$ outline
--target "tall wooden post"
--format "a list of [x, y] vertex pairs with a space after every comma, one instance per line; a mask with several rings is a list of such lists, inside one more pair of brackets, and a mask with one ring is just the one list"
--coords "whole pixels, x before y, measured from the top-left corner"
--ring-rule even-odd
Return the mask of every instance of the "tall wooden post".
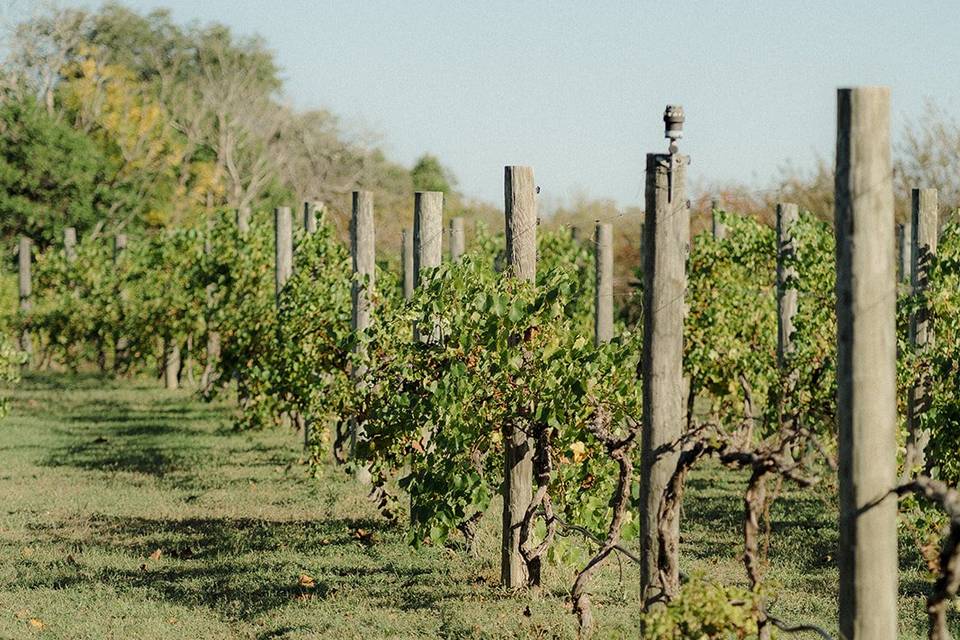
[[[501, 574], [502, 584], [508, 588], [517, 588], [526, 585], [528, 580], [527, 568], [519, 549], [520, 526], [532, 498], [533, 462], [533, 443], [521, 426], [509, 420], [503, 427], [503, 441], [505, 449], [504, 481], [502, 486], [503, 500]], [[536, 273], [536, 238], [537, 212], [533, 169], [526, 166], [506, 166], [505, 171], [505, 209], [506, 257], [509, 276], [535, 283]]]
[[896, 499], [888, 494], [896, 482], [896, 371], [894, 217], [889, 124], [889, 89], [885, 87], [861, 87], [838, 90], [835, 216], [837, 273], [839, 473], [840, 512], [839, 571], [839, 633], [849, 640], [895, 640], [897, 633], [897, 574]]
[[659, 554], [659, 510], [664, 490], [676, 467], [679, 452], [669, 446], [680, 437], [684, 421], [686, 396], [682, 366], [686, 276], [685, 263], [689, 240], [689, 213], [685, 189], [686, 168], [689, 161], [685, 156], [657, 154], [648, 154], [646, 160], [646, 198], [643, 242], [645, 250], [643, 306], [644, 312], [643, 350], [641, 367], [643, 390], [643, 423], [641, 443], [640, 504], [641, 511], [641, 593], [645, 603], [673, 594], [679, 586], [679, 521], [668, 523], [667, 558]]
[[[414, 287], [419, 289], [428, 270], [438, 267], [442, 261], [442, 228], [443, 192], [415, 192], [413, 240], [414, 246]], [[419, 326], [421, 321], [414, 324], [414, 336], [416, 340], [435, 342], [440, 339], [440, 326], [435, 326], [422, 334]], [[429, 318], [422, 321], [429, 326], [431, 322]]]
[[[28, 314], [32, 307], [32, 279], [31, 275], [32, 249], [32, 240], [24, 235], [19, 238], [18, 261], [19, 307], [23, 315]], [[20, 348], [27, 356], [25, 367], [29, 367], [32, 361], [33, 349], [32, 335], [28, 329], [24, 328], [20, 337]]]
[[318, 217], [323, 216], [324, 203], [318, 201], [312, 202], [303, 202], [303, 223], [304, 229], [308, 234], [312, 234], [317, 231], [318, 221]]
[[911, 283], [911, 268], [912, 252], [911, 248], [912, 240], [912, 223], [909, 221], [897, 225], [898, 263], [900, 281], [907, 284]]
[[450, 260], [455, 263], [460, 262], [465, 251], [465, 238], [464, 219], [458, 216], [451, 219], [450, 224]]
[[726, 238], [727, 228], [720, 218], [719, 211], [723, 209], [722, 201], [718, 198], [713, 198], [711, 201], [711, 215], [712, 231], [713, 237], [717, 240], [722, 240]]
[[[913, 189], [911, 215], [912, 228], [910, 269], [912, 294], [920, 301], [919, 309], [910, 316], [909, 339], [915, 350], [922, 351], [932, 347], [934, 342], [933, 321], [926, 298], [931, 262], [936, 254], [939, 227], [938, 194], [937, 189]], [[919, 423], [920, 417], [927, 409], [929, 400], [926, 389], [921, 383], [913, 387], [908, 397], [908, 438], [905, 463], [905, 472], [909, 472], [915, 467], [925, 465], [924, 452], [929, 440], [929, 430], [921, 430]]]
[[401, 253], [403, 285], [403, 294], [405, 300], [410, 300], [413, 294], [414, 286], [414, 235], [412, 229], [405, 228], [402, 230], [401, 245]]
[[427, 270], [437, 267], [442, 263], [442, 224], [443, 192], [438, 192], [415, 192], [413, 237], [414, 249], [414, 288], [419, 287]]
[[[352, 330], [358, 334], [364, 333], [370, 324], [375, 283], [375, 238], [373, 204], [373, 194], [368, 191], [355, 191], [353, 194], [350, 233], [353, 274], [352, 291]], [[357, 441], [363, 437], [363, 425], [354, 420], [351, 424], [351, 458], [355, 458]], [[369, 482], [369, 472], [364, 468], [357, 468], [357, 479], [364, 483]], [[354, 378], [360, 378], [364, 372], [363, 368], [353, 371]]]
[[275, 208], [275, 295], [278, 306], [280, 293], [283, 287], [292, 275], [293, 261], [293, 248], [292, 215], [289, 207], [283, 206]]
[[595, 344], [599, 345], [610, 341], [613, 337], [613, 262], [612, 225], [598, 222], [595, 231]]
[[789, 263], [794, 259], [796, 250], [793, 232], [793, 227], [799, 220], [799, 206], [792, 203], [778, 203], [776, 207], [777, 257], [778, 354], [778, 363], [781, 368], [786, 368], [788, 356], [793, 350], [792, 338], [794, 330], [794, 320], [798, 306], [798, 293], [792, 281], [797, 277], [796, 268]]
[[77, 238], [76, 229], [73, 227], [65, 227], [63, 233], [63, 240], [64, 250], [66, 258], [69, 262], [73, 262], [76, 258], [76, 250]]

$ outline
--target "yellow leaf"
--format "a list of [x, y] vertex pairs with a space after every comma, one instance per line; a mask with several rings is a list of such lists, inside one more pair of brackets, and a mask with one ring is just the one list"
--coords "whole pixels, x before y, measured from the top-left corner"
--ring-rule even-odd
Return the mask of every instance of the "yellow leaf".
[[162, 557], [163, 553], [161, 549], [157, 548], [154, 552], [149, 555], [150, 559], [154, 560], [158, 560]]
[[571, 444], [570, 449], [573, 454], [573, 461], [576, 463], [582, 462], [587, 456], [586, 451], [586, 447], [585, 443], [578, 441]]
[[28, 622], [34, 628], [38, 630], [42, 630], [45, 626], [41, 619], [35, 618], [30, 618]]
[[315, 580], [310, 576], [306, 574], [301, 574], [299, 577], [298, 583], [301, 587], [306, 588], [311, 588], [315, 587]]

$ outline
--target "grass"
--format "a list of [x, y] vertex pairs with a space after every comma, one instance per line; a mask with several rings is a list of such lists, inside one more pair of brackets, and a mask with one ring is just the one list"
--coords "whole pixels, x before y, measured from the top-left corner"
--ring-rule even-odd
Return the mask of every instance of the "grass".
[[[540, 594], [510, 594], [499, 588], [497, 513], [493, 510], [482, 524], [477, 558], [452, 548], [410, 549], [402, 529], [384, 524], [359, 487], [331, 466], [319, 480], [307, 479], [295, 434], [283, 430], [239, 434], [230, 428], [232, 405], [199, 403], [187, 392], [167, 393], [151, 381], [114, 381], [94, 376], [33, 375], [14, 392], [12, 414], [0, 423], [0, 638], [364, 638], [566, 638], [575, 636], [575, 620], [565, 599], [574, 574], [571, 567], [549, 566]], [[784, 620], [815, 622], [835, 632], [837, 578], [833, 556], [837, 538], [835, 496], [828, 490], [784, 493], [773, 509], [768, 583], [777, 598], [771, 609]], [[683, 570], [741, 585], [740, 476], [708, 465], [692, 475], [683, 518]], [[596, 580], [594, 601], [599, 637], [635, 637], [638, 620], [636, 569], [611, 563]], [[901, 637], [925, 637], [923, 602], [928, 585], [918, 556], [904, 540], [901, 556]]]

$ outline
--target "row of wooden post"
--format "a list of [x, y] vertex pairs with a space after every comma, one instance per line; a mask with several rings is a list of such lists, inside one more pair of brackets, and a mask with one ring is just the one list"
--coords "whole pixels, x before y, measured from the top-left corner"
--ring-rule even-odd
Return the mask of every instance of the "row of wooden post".
[[[838, 401], [840, 500], [840, 632], [847, 638], [895, 639], [896, 635], [897, 566], [895, 497], [888, 495], [896, 480], [896, 373], [894, 217], [889, 128], [889, 90], [880, 86], [838, 90], [835, 234], [837, 247]], [[646, 166], [646, 217], [643, 234], [644, 326], [641, 374], [643, 389], [643, 431], [641, 443], [641, 584], [644, 600], [656, 598], [662, 575], [678, 581], [677, 566], [664, 567], [657, 539], [660, 498], [678, 459], [672, 444], [680, 437], [685, 409], [682, 363], [686, 255], [689, 247], [689, 207], [685, 193], [686, 156], [649, 153]], [[519, 525], [532, 496], [532, 449], [528, 436], [516, 425], [504, 425], [505, 452], [503, 496], [502, 580], [508, 588], [526, 584], [526, 568], [519, 551]], [[511, 277], [535, 281], [537, 208], [532, 168], [508, 165], [505, 169], [505, 219], [507, 263]], [[373, 194], [354, 191], [350, 231], [352, 263], [352, 329], [362, 333], [370, 324], [375, 273]], [[420, 270], [439, 266], [442, 225], [442, 193], [425, 192], [416, 194], [414, 232], [404, 231], [401, 245], [404, 293], [409, 298], [420, 281]], [[935, 190], [914, 190], [911, 222], [900, 226], [900, 273], [909, 275], [914, 293], [922, 295], [926, 287], [927, 267], [936, 250], [937, 206]], [[798, 217], [797, 205], [782, 202], [777, 208], [777, 242], [778, 358], [782, 367], [789, 358], [797, 298], [790, 258], [795, 251], [792, 228]], [[599, 344], [613, 337], [612, 232], [610, 225], [596, 225], [596, 297], [595, 340]], [[278, 293], [293, 271], [292, 218], [288, 207], [276, 209], [276, 284]], [[30, 239], [20, 238], [20, 308], [31, 310]], [[930, 346], [933, 334], [928, 315], [922, 310], [910, 322], [911, 339], [920, 349]], [[458, 261], [464, 252], [462, 219], [454, 218], [450, 228], [451, 258]], [[916, 438], [916, 413], [923, 400], [922, 388], [910, 395], [911, 436]], [[305, 206], [304, 225], [309, 232], [316, 228], [316, 207]], [[714, 205], [713, 235], [721, 240], [727, 233]], [[63, 239], [68, 257], [75, 255], [76, 235], [71, 228]], [[238, 211], [237, 221], [241, 233], [249, 229], [249, 212]], [[670, 523], [672, 545], [679, 544], [679, 523]], [[25, 351], [33, 350], [30, 336], [25, 331], [20, 344]], [[354, 425], [351, 442], [362, 436], [362, 425]]]

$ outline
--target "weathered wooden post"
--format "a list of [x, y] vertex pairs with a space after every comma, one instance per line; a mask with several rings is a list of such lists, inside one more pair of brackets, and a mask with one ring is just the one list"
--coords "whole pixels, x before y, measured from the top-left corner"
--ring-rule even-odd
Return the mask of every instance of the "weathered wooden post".
[[442, 263], [442, 226], [443, 192], [428, 191], [415, 193], [413, 238], [414, 248], [414, 288], [419, 287], [427, 270], [437, 267]]
[[251, 211], [249, 207], [241, 207], [236, 210], [236, 222], [237, 228], [241, 235], [245, 235], [249, 233], [250, 229], [250, 225]]
[[[438, 267], [442, 261], [442, 229], [443, 193], [436, 191], [415, 193], [413, 241], [414, 245], [414, 287], [419, 289], [428, 270]], [[419, 322], [414, 324], [414, 336], [416, 340], [435, 342], [440, 339], [440, 327], [435, 325], [424, 334], [418, 329]], [[431, 325], [433, 320], [426, 318], [422, 322]]]
[[719, 211], [723, 210], [723, 204], [720, 198], [716, 197], [711, 200], [711, 215], [712, 231], [713, 237], [717, 240], [722, 240], [726, 238], [727, 229], [726, 226], [720, 218]]
[[[114, 373], [119, 372], [128, 355], [129, 342], [126, 336], [119, 333], [119, 326], [114, 335], [114, 356], [113, 363]], [[126, 234], [117, 233], [114, 237], [112, 257], [116, 273], [121, 275], [120, 267], [123, 254], [126, 250], [128, 241]], [[123, 287], [122, 275], [118, 280], [117, 298], [119, 302], [120, 327], [123, 325], [125, 310], [125, 303], [128, 293]]]
[[897, 225], [898, 263], [900, 281], [907, 284], [911, 283], [911, 260], [912, 252], [911, 248], [912, 238], [912, 223], [909, 221]]
[[889, 125], [889, 89], [885, 87], [858, 87], [838, 90], [835, 220], [837, 272], [839, 476], [840, 511], [839, 572], [839, 631], [846, 640], [894, 640], [897, 635], [897, 573], [896, 498], [888, 494], [896, 482], [896, 372], [894, 216]]
[[280, 291], [292, 275], [293, 263], [293, 242], [292, 215], [289, 207], [283, 206], [275, 208], [275, 293], [277, 305], [279, 308]]
[[325, 203], [317, 201], [311, 202], [308, 201], [303, 203], [303, 223], [304, 229], [308, 234], [312, 234], [317, 231], [318, 221], [318, 217], [322, 217]]
[[76, 229], [73, 227], [65, 227], [63, 233], [63, 239], [64, 251], [67, 261], [72, 262], [76, 259], [76, 250], [77, 238]]
[[[938, 194], [937, 189], [913, 189], [911, 215], [912, 228], [910, 269], [912, 293], [919, 300], [920, 305], [910, 318], [909, 339], [915, 350], [922, 351], [932, 347], [934, 342], [933, 321], [926, 298], [931, 262], [936, 254], [939, 227]], [[909, 473], [914, 468], [925, 464], [925, 451], [930, 435], [929, 430], [921, 430], [919, 420], [928, 407], [927, 391], [923, 384], [917, 384], [911, 390], [908, 397], [908, 436], [904, 472]]]
[[122, 233], [115, 234], [114, 240], [113, 257], [114, 264], [118, 263], [123, 253], [127, 249], [128, 240], [127, 235]]
[[[502, 584], [508, 588], [524, 587], [528, 580], [527, 568], [519, 549], [520, 527], [532, 497], [533, 463], [533, 442], [521, 426], [509, 420], [503, 427], [503, 441], [505, 449], [504, 481], [502, 487], [503, 501], [501, 571]], [[533, 283], [536, 277], [536, 239], [537, 211], [535, 195], [536, 187], [532, 168], [527, 166], [505, 166], [505, 210], [506, 258], [510, 276]]]
[[686, 395], [682, 366], [686, 276], [685, 262], [689, 244], [689, 212], [685, 188], [686, 168], [690, 159], [675, 152], [678, 133], [670, 135], [683, 121], [682, 107], [668, 106], [664, 118], [671, 143], [671, 154], [647, 154], [646, 159], [645, 216], [643, 240], [645, 251], [643, 303], [644, 327], [641, 372], [643, 388], [643, 422], [641, 444], [640, 500], [641, 514], [641, 594], [645, 604], [673, 595], [679, 587], [679, 521], [667, 522], [666, 555], [659, 553], [659, 512], [664, 491], [676, 468], [679, 452], [670, 444], [679, 439], [684, 422]]
[[410, 300], [413, 294], [414, 286], [414, 244], [413, 231], [407, 227], [402, 230], [401, 245], [401, 257], [403, 273], [403, 294], [405, 300]]
[[[18, 261], [19, 308], [24, 316], [28, 315], [32, 307], [32, 279], [31, 275], [32, 247], [32, 240], [24, 235], [19, 238]], [[24, 366], [28, 368], [32, 365], [33, 345], [32, 336], [28, 328], [24, 328], [21, 333], [20, 340], [20, 348], [26, 355], [26, 362]]]
[[613, 263], [612, 224], [598, 222], [595, 231], [595, 344], [599, 345], [610, 341], [613, 337]]
[[[355, 333], [360, 334], [364, 333], [370, 324], [375, 283], [375, 236], [373, 206], [373, 194], [368, 191], [354, 191], [353, 195], [350, 231], [353, 274], [352, 291], [352, 328]], [[357, 441], [363, 437], [363, 425], [354, 420], [351, 423], [351, 458], [355, 460]], [[356, 476], [359, 481], [365, 484], [370, 480], [369, 470], [362, 466], [357, 467]], [[354, 378], [359, 379], [364, 373], [364, 369], [360, 368], [352, 372]], [[362, 343], [357, 349], [364, 350]]]
[[163, 343], [163, 362], [165, 387], [169, 390], [174, 390], [178, 389], [180, 385], [179, 376], [181, 361], [181, 351], [180, 346], [176, 339], [170, 336], [164, 338]]
[[790, 263], [794, 258], [796, 250], [792, 227], [799, 221], [799, 206], [792, 203], [777, 203], [776, 210], [777, 255], [778, 358], [779, 367], [786, 369], [788, 356], [793, 350], [792, 338], [794, 330], [793, 322], [798, 309], [798, 293], [793, 282], [797, 275], [796, 268]]
[[465, 251], [465, 236], [464, 219], [458, 216], [451, 219], [450, 224], [450, 258], [452, 262], [456, 263], [460, 262]]

